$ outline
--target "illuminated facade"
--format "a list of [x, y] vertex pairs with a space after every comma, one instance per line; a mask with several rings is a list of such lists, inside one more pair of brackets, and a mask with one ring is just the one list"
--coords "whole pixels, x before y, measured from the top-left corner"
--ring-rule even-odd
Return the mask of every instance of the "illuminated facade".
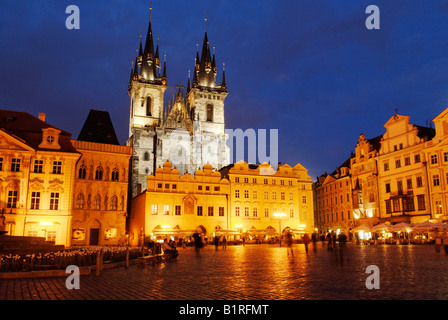
[[380, 217], [384, 220], [394, 223], [403, 222], [411, 223], [425, 221], [431, 218], [429, 187], [427, 177], [427, 160], [424, 153], [425, 143], [433, 138], [435, 129], [409, 124], [409, 116], [405, 116], [397, 114], [390, 118], [384, 126], [386, 130], [381, 140], [381, 146], [377, 157], [380, 212]]
[[266, 162], [259, 165], [252, 165], [243, 161], [239, 161], [220, 170], [224, 177], [230, 181], [230, 199], [229, 228], [261, 238], [274, 235], [289, 229], [298, 235], [303, 234], [306, 230], [310, 235], [314, 230], [314, 216], [312, 182], [305, 168], [298, 163], [293, 167], [286, 164], [278, 166], [277, 172]]
[[433, 139], [425, 143], [425, 149], [423, 150], [425, 154], [425, 159], [427, 164], [428, 182], [430, 193], [431, 218], [441, 221], [448, 221], [448, 155], [448, 107], [436, 117], [433, 121], [435, 125], [435, 135]]
[[136, 196], [145, 190], [148, 175], [152, 174], [169, 159], [172, 164], [176, 166], [181, 175], [188, 171], [192, 173], [207, 164], [211, 164], [215, 169], [229, 164], [230, 152], [226, 144], [224, 109], [224, 101], [228, 93], [223, 69], [222, 81], [219, 85], [216, 81], [217, 71], [215, 55], [211, 53], [207, 32], [205, 32], [201, 56], [197, 53], [193, 73], [193, 81], [188, 76], [188, 85], [184, 94], [182, 85], [176, 86], [177, 92], [167, 104], [163, 98], [167, 87], [166, 61], [164, 57], [163, 68], [159, 59], [159, 46], [154, 51], [154, 43], [150, 16], [150, 20], [145, 44], [140, 43], [136, 62], [131, 71], [128, 93], [130, 97], [129, 137], [127, 145], [133, 147], [131, 182], [132, 197]]
[[354, 218], [352, 212], [352, 183], [350, 175], [350, 159], [340, 166], [336, 171], [331, 174], [326, 174], [318, 177], [318, 181], [314, 184], [314, 191], [316, 196], [315, 203], [315, 221], [316, 227], [320, 233], [326, 234], [328, 231], [343, 232], [347, 235], [354, 224]]
[[39, 114], [39, 119], [25, 112], [1, 110], [0, 115], [1, 122], [0, 139], [0, 205], [6, 218], [6, 229], [8, 235], [23, 236], [39, 236], [66, 246], [70, 245], [74, 181], [76, 162], [81, 155], [72, 145], [70, 141], [71, 134], [56, 128], [45, 122], [45, 114]]
[[132, 199], [129, 239], [130, 244], [136, 246], [142, 240], [142, 236], [151, 237], [156, 240], [171, 236], [178, 238], [188, 238], [197, 230], [209, 237], [216, 230], [226, 230], [230, 227], [228, 219], [230, 186], [228, 179], [223, 179], [218, 171], [214, 171], [211, 165], [205, 165], [202, 170], [196, 170], [194, 177], [187, 172], [181, 176], [179, 170], [168, 161], [156, 170], [155, 175], [150, 175], [147, 179], [147, 188], [145, 192]]

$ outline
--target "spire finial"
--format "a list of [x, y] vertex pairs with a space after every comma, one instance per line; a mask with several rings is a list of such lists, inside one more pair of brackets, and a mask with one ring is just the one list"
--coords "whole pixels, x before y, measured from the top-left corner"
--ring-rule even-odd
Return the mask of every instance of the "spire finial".
[[150, 22], [151, 22], [152, 8], [152, 2], [150, 2], [150, 6], [149, 11], [150, 9]]
[[205, 19], [204, 17], [205, 25], [205, 32], [207, 32], [207, 13], [205, 13]]

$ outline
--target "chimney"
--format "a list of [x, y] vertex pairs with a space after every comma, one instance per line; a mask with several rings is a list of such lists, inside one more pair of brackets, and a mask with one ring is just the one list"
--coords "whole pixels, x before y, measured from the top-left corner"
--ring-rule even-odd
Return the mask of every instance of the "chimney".
[[44, 113], [39, 113], [38, 116], [39, 120], [41, 120], [41, 121], [45, 122], [46, 116], [46, 114]]

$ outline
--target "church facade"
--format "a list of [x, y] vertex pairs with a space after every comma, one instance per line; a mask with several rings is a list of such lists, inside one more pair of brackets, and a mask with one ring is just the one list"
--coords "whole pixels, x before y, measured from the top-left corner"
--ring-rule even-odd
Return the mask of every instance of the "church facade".
[[224, 108], [224, 101], [228, 94], [225, 79], [225, 72], [223, 68], [221, 85], [216, 83], [217, 71], [215, 53], [211, 54], [207, 32], [205, 32], [201, 55], [197, 51], [192, 79], [188, 75], [188, 84], [185, 93], [182, 86], [177, 86], [176, 94], [166, 103], [165, 98], [165, 92], [168, 87], [165, 56], [162, 66], [159, 55], [159, 45], [154, 50], [154, 43], [150, 13], [148, 30], [145, 43], [141, 41], [136, 62], [131, 71], [128, 93], [130, 98], [129, 138], [126, 145], [133, 147], [133, 154], [131, 160], [131, 196], [134, 197], [142, 193], [146, 188], [147, 177], [152, 174], [168, 160], [178, 169], [181, 175], [190, 172], [194, 172], [208, 164], [215, 168], [220, 168], [230, 163], [230, 151], [226, 144]]

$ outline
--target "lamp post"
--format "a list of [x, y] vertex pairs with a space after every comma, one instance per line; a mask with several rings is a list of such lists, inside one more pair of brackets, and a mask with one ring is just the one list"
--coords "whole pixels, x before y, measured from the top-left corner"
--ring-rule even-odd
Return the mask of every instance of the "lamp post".
[[279, 244], [281, 248], [282, 233], [281, 224], [282, 219], [284, 219], [286, 218], [286, 214], [282, 212], [279, 213], [275, 212], [277, 213], [273, 213], [274, 220], [275, 219], [279, 221], [279, 233], [280, 235]]

